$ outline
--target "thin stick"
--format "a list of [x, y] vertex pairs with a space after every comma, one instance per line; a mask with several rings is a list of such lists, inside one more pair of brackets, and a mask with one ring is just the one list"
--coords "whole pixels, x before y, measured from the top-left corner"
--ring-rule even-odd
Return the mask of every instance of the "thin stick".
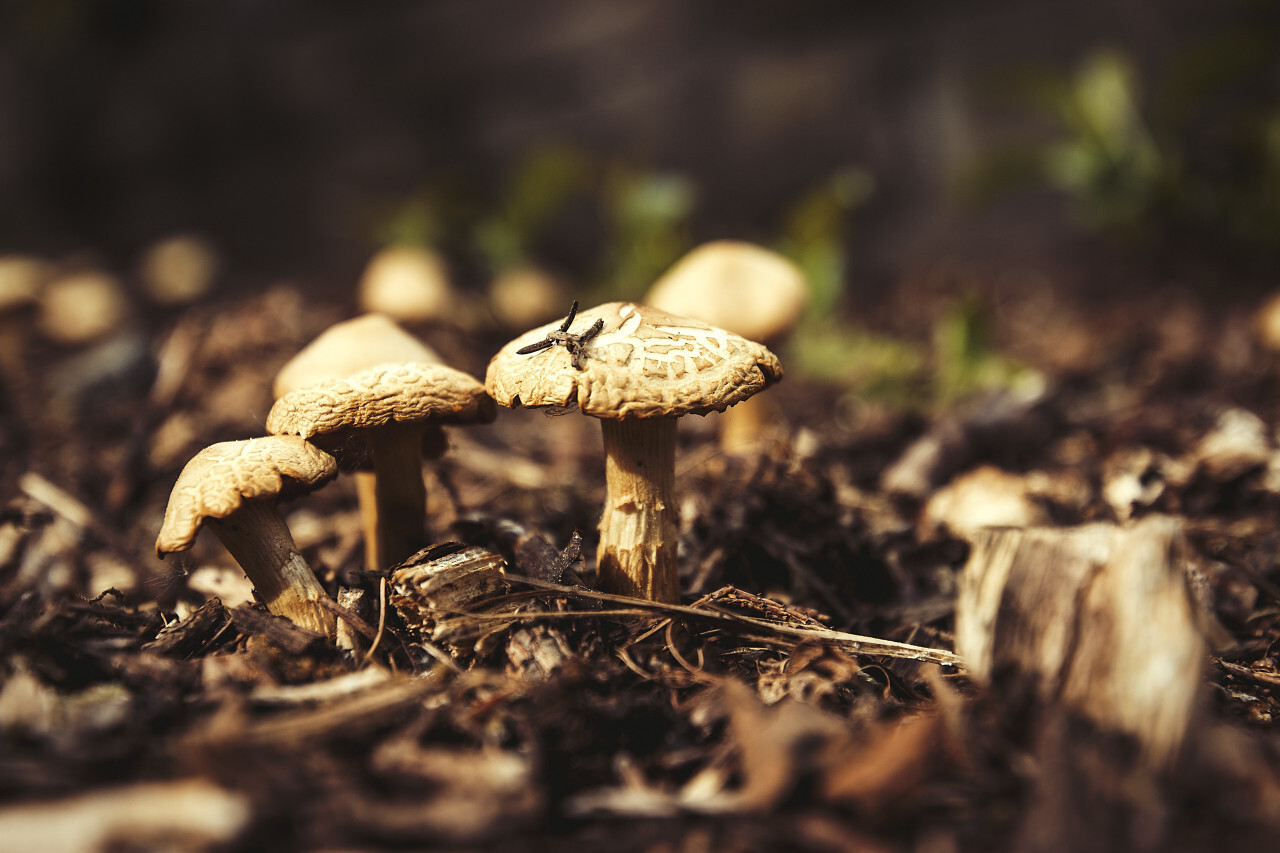
[[708, 621], [733, 628], [739, 633], [761, 632], [764, 637], [782, 635], [800, 640], [814, 640], [836, 646], [855, 654], [874, 655], [917, 660], [964, 669], [963, 660], [953, 652], [805, 625], [785, 625], [728, 613], [705, 610], [684, 605], [670, 604], [546, 582], [515, 574], [505, 574], [507, 580], [569, 596], [623, 605], [634, 610], [641, 610]]
[[380, 578], [380, 608], [379, 621], [376, 635], [363, 661], [362, 666], [368, 665], [372, 658], [376, 650], [385, 631], [387, 610], [386, 605], [386, 600], [387, 582], [386, 578]]

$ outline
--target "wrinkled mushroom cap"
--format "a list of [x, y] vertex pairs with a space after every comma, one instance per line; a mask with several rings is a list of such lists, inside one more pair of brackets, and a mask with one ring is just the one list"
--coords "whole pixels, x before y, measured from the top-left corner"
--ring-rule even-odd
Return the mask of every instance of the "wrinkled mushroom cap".
[[477, 380], [465, 373], [441, 364], [409, 363], [379, 365], [342, 378], [317, 382], [286, 394], [276, 401], [267, 418], [267, 431], [275, 435], [288, 434], [305, 438], [389, 425], [432, 422], [441, 425], [492, 421], [495, 414], [493, 403]]
[[337, 474], [337, 463], [331, 456], [300, 438], [293, 436], [270, 436], [245, 440], [216, 443], [197, 453], [185, 466], [172, 491], [156, 546], [158, 555], [189, 549], [206, 518], [227, 518], [239, 509], [245, 500], [286, 498], [315, 489], [332, 479]]
[[375, 366], [396, 363], [437, 363], [441, 360], [432, 350], [405, 331], [389, 318], [380, 314], [367, 314], [331, 326], [298, 353], [280, 369], [273, 384], [273, 396], [279, 398], [290, 392], [322, 381], [342, 378]]
[[497, 402], [507, 407], [576, 406], [585, 414], [607, 419], [677, 416], [722, 411], [776, 382], [783, 374], [777, 358], [764, 346], [712, 326], [635, 303], [612, 302], [578, 313], [569, 333], [584, 333], [598, 319], [605, 321], [602, 331], [584, 345], [583, 369], [574, 368], [569, 350], [558, 344], [528, 355], [516, 351], [544, 339], [561, 326], [558, 321], [524, 334], [506, 345], [489, 363], [485, 387]]
[[698, 246], [679, 259], [650, 289], [644, 300], [646, 304], [667, 312], [699, 319], [753, 340], [773, 341], [794, 327], [807, 303], [809, 288], [804, 273], [796, 264], [778, 253], [747, 242], [720, 240]]

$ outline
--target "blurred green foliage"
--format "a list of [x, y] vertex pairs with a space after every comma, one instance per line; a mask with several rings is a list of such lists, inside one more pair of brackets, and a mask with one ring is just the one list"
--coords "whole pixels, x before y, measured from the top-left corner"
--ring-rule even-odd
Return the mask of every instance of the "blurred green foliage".
[[380, 245], [405, 245], [428, 246], [437, 244], [442, 238], [442, 218], [435, 206], [426, 197], [415, 197], [402, 203], [374, 227], [374, 241]]
[[[485, 277], [520, 263], [537, 262], [541, 243], [567, 209], [585, 203], [599, 227], [595, 264], [578, 270], [578, 296], [588, 302], [641, 298], [654, 281], [692, 245], [691, 224], [698, 202], [694, 184], [682, 175], [647, 169], [629, 162], [605, 161], [573, 148], [552, 146], [535, 150], [514, 166], [487, 203], [473, 186], [447, 181], [425, 188], [393, 209], [375, 227], [379, 242], [437, 246], [453, 256], [464, 256]], [[941, 308], [930, 342], [911, 343], [867, 332], [846, 319], [847, 255], [853, 215], [875, 192], [874, 179], [864, 170], [846, 166], [822, 180], [786, 207], [773, 246], [800, 266], [811, 284], [811, 299], [799, 327], [785, 346], [784, 359], [793, 375], [835, 385], [866, 398], [898, 407], [928, 410], [979, 390], [1022, 382], [1034, 374], [1000, 356], [987, 334], [985, 304], [977, 298], [961, 298]]]
[[1002, 388], [1032, 391], [1042, 386], [1044, 379], [1037, 371], [1003, 355], [988, 334], [990, 312], [984, 301], [973, 295], [959, 297], [943, 305], [935, 320], [929, 343], [915, 343], [873, 333], [844, 322], [830, 322], [805, 326], [794, 336], [785, 362], [800, 375], [841, 387], [863, 398], [903, 409], [934, 411], [981, 391]]
[[785, 216], [777, 250], [792, 259], [804, 272], [810, 284], [810, 299], [804, 323], [807, 327], [833, 319], [840, 304], [846, 281], [846, 249], [850, 228], [850, 216], [874, 193], [874, 179], [866, 172], [853, 166], [838, 171], [796, 201]]
[[524, 262], [534, 253], [539, 235], [550, 219], [576, 195], [586, 191], [591, 181], [589, 161], [580, 151], [563, 146], [550, 146], [535, 150], [517, 165], [498, 201], [495, 210], [480, 219], [474, 230], [474, 247], [492, 273]]
[[936, 405], [946, 405], [980, 391], [1001, 388], [1029, 391], [1038, 389], [1044, 382], [1043, 377], [1033, 369], [1001, 354], [992, 339], [989, 322], [991, 313], [985, 301], [971, 294], [954, 299], [935, 321], [933, 332], [933, 367], [930, 402]]
[[639, 300], [659, 275], [691, 247], [688, 221], [696, 206], [696, 193], [692, 182], [686, 177], [671, 173], [649, 171], [616, 163], [608, 171], [604, 184], [603, 198], [610, 228], [610, 244], [605, 254], [606, 270], [600, 279], [604, 289], [615, 299]]
[[428, 184], [387, 212], [374, 215], [372, 231], [376, 244], [402, 243], [435, 246], [477, 268], [486, 277], [522, 263], [537, 262], [549, 232], [565, 228], [565, 214], [576, 206], [589, 210], [588, 222], [600, 231], [594, 267], [576, 270], [584, 299], [635, 299], [691, 245], [688, 223], [698, 201], [693, 183], [682, 175], [652, 170], [624, 162], [607, 160], [568, 146], [548, 146], [531, 150], [490, 193], [453, 175]]
[[851, 215], [875, 192], [874, 178], [864, 171], [850, 166], [837, 172], [795, 201], [785, 218], [777, 248], [803, 268], [812, 290], [807, 310], [786, 351], [786, 364], [798, 375], [840, 386], [862, 397], [900, 408], [927, 409], [946, 404], [981, 390], [1040, 381], [1035, 372], [1000, 355], [989, 335], [986, 303], [974, 296], [961, 297], [941, 307], [929, 344], [914, 343], [878, 335], [849, 323], [844, 303]]
[[1045, 78], [1033, 90], [1041, 109], [1055, 117], [1067, 134], [1041, 151], [1040, 166], [1045, 179], [1076, 199], [1088, 221], [1095, 226], [1129, 228], [1140, 224], [1157, 200], [1166, 167], [1139, 113], [1135, 74], [1132, 65], [1122, 54], [1104, 50], [1088, 58], [1070, 78]]
[[1071, 73], [1024, 72], [1016, 77], [1017, 100], [1049, 123], [1050, 139], [985, 154], [971, 177], [978, 194], [989, 196], [1031, 181], [1064, 191], [1086, 224], [1101, 233], [1138, 241], [1156, 249], [1207, 254], [1221, 265], [1268, 267], [1280, 259], [1280, 53], [1280, 29], [1272, 3], [1238, 2], [1230, 4], [1238, 14], [1224, 16], [1232, 25], [1189, 40], [1167, 60], [1141, 68], [1129, 52], [1108, 48], [1088, 54]]

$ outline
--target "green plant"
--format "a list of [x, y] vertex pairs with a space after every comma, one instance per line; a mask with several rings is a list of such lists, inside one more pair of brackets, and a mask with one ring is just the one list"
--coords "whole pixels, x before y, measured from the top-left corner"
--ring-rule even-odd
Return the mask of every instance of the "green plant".
[[1217, 20], [1227, 23], [1187, 42], [1144, 80], [1135, 61], [1123, 51], [1105, 48], [1085, 57], [1071, 74], [1024, 72], [1014, 77], [1019, 100], [1048, 121], [1053, 136], [1046, 141], [1019, 144], [984, 154], [968, 176], [979, 197], [998, 194], [1013, 186], [1036, 182], [1065, 192], [1086, 225], [1102, 234], [1141, 238], [1149, 247], [1212, 255], [1222, 265], [1271, 265], [1280, 255], [1280, 155], [1280, 75], [1276, 75], [1276, 57], [1280, 55], [1280, 32], [1272, 4], [1242, 2], [1226, 3]]
[[474, 247], [490, 270], [500, 270], [526, 261], [547, 222], [576, 195], [585, 192], [590, 185], [593, 165], [586, 153], [564, 146], [548, 146], [535, 150], [518, 164], [492, 211], [483, 216], [474, 226]]
[[1072, 77], [1065, 79], [1048, 79], [1040, 89], [1044, 108], [1057, 118], [1067, 135], [1042, 150], [1040, 167], [1047, 181], [1075, 198], [1088, 221], [1096, 226], [1127, 228], [1140, 224], [1159, 199], [1167, 168], [1138, 110], [1139, 96], [1133, 67], [1126, 57], [1113, 51], [1101, 51], [1088, 58]]
[[605, 269], [601, 277], [607, 298], [635, 300], [689, 247], [688, 220], [696, 205], [696, 192], [691, 180], [677, 174], [643, 170], [621, 164], [615, 164], [606, 171], [601, 200], [610, 225], [610, 244], [604, 254]]

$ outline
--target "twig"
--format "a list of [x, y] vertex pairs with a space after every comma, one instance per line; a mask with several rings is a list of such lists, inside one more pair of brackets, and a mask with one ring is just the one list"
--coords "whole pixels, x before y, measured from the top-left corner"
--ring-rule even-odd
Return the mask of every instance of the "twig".
[[701, 660], [701, 649], [698, 650], [700, 659], [699, 663], [696, 667], [682, 655], [675, 643], [673, 633], [674, 622], [668, 621], [664, 634], [667, 650], [677, 662], [686, 670], [695, 676], [706, 676], [703, 667], [705, 661]]
[[385, 630], [387, 613], [386, 600], [387, 582], [386, 578], [380, 578], [379, 591], [380, 606], [379, 621], [376, 635], [363, 661], [362, 666], [367, 666], [371, 660], [380, 642]]
[[[780, 635], [802, 641], [817, 641], [856, 654], [901, 658], [963, 668], [962, 659], [953, 652], [903, 643], [812, 626], [778, 624], [739, 615], [705, 610], [689, 606], [668, 604], [551, 583], [507, 573], [506, 580], [568, 596], [622, 605], [632, 609], [696, 619], [731, 628], [737, 633], [767, 640]], [[543, 614], [506, 614], [513, 622], [522, 617], [535, 617]], [[589, 615], [600, 616], [603, 612], [595, 611]]]

